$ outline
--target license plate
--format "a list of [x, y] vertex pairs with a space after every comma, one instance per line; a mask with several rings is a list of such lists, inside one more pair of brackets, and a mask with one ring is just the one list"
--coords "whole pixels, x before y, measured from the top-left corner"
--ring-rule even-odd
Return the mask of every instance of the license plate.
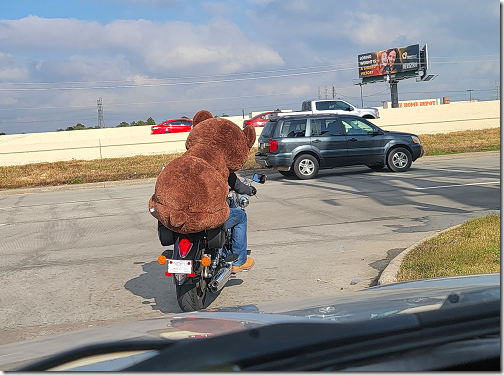
[[168, 265], [168, 273], [169, 273], [176, 274], [174, 273], [183, 274], [191, 274], [192, 272], [192, 261], [190, 260], [177, 260], [169, 259], [167, 263]]

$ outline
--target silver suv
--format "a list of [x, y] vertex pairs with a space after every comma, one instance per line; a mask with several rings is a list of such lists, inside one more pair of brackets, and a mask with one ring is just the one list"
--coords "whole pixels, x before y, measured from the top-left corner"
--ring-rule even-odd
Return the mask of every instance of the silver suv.
[[403, 172], [409, 169], [413, 161], [422, 156], [424, 152], [419, 138], [414, 134], [382, 130], [368, 120], [361, 117], [349, 115], [311, 115], [301, 114], [288, 116], [272, 115], [263, 129], [258, 141], [258, 151], [255, 155], [256, 162], [264, 167], [277, 169], [282, 175], [295, 175], [301, 179], [310, 179], [316, 176], [320, 168], [329, 168], [363, 164], [372, 169], [380, 169], [386, 167], [395, 172]]

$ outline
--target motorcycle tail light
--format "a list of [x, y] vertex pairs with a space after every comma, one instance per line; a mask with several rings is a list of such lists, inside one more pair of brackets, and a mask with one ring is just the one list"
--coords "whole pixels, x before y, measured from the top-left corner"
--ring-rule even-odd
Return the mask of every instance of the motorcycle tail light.
[[277, 141], [275, 140], [270, 140], [270, 152], [274, 152], [278, 147]]
[[179, 252], [182, 258], [183, 256], [183, 258], [187, 255], [190, 250], [192, 246], [192, 243], [186, 238], [182, 238], [179, 242]]

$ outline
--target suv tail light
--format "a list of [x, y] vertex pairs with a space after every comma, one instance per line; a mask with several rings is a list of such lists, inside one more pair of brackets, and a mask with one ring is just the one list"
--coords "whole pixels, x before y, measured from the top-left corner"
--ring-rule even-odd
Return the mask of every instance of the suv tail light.
[[277, 150], [278, 146], [277, 141], [275, 140], [270, 140], [270, 150], [268, 151], [273, 152], [276, 150]]
[[184, 237], [179, 242], [179, 252], [181, 256], [181, 257], [185, 258], [190, 250], [192, 246], [192, 244], [188, 239]]

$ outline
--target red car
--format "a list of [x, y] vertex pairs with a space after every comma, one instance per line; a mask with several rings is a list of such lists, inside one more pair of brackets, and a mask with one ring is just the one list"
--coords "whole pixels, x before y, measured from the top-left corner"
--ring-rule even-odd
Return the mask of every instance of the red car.
[[192, 128], [192, 119], [176, 119], [168, 120], [158, 125], [153, 125], [151, 128], [151, 134], [177, 133], [184, 132], [190, 132]]
[[265, 112], [255, 116], [252, 118], [243, 122], [243, 127], [248, 126], [246, 125], [251, 125], [255, 127], [261, 127], [265, 125], [268, 120], [270, 114], [277, 113], [280, 111], [271, 111], [269, 112]]

